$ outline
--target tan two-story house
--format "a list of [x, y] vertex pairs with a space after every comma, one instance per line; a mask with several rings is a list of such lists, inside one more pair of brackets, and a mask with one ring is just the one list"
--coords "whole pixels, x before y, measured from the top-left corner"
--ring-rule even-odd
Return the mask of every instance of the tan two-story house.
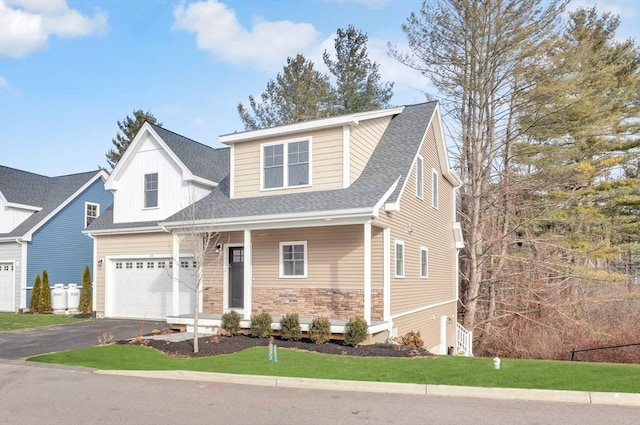
[[[367, 320], [372, 341], [419, 330], [428, 349], [444, 355], [448, 347], [456, 346], [456, 313], [458, 280], [457, 253], [462, 246], [461, 232], [455, 218], [455, 191], [461, 181], [449, 168], [438, 103], [431, 102], [224, 135], [219, 138], [226, 148], [214, 149], [148, 123], [144, 125], [104, 186], [114, 192], [114, 205], [86, 230], [95, 239], [95, 309], [98, 316], [165, 319], [171, 324], [193, 326], [194, 307], [200, 308], [199, 326], [218, 325], [222, 314], [236, 309], [247, 322], [254, 313], [268, 312], [275, 318], [297, 312], [305, 328], [311, 319], [322, 316], [331, 319], [333, 332], [342, 333], [345, 321], [355, 317]], [[199, 249], [204, 249], [204, 258], [199, 258]]]

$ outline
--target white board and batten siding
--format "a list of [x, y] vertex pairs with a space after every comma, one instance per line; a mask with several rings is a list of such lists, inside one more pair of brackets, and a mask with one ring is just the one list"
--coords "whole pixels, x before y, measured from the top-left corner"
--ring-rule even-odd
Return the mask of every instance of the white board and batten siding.
[[[151, 136], [147, 134], [145, 139], [138, 146], [138, 150], [128, 164], [126, 171], [117, 176], [117, 189], [114, 193], [114, 204], [118, 206], [114, 211], [114, 223], [153, 221], [161, 220], [181, 210], [191, 203], [207, 195], [211, 190], [183, 179], [183, 174], [180, 168], [160, 146], [158, 142]], [[158, 173], [158, 206], [153, 208], [144, 208], [144, 191], [145, 175]]]

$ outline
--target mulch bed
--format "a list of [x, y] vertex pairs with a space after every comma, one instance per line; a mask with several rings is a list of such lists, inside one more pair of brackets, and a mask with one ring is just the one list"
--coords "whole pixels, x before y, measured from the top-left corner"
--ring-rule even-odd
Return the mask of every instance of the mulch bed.
[[[185, 358], [205, 357], [239, 352], [248, 348], [259, 346], [267, 347], [269, 340], [265, 338], [258, 338], [242, 335], [235, 336], [203, 337], [199, 338], [199, 350], [197, 354], [193, 353], [193, 339], [179, 342], [172, 342], [165, 340], [160, 340], [137, 338], [131, 341], [119, 341], [118, 344], [135, 344], [149, 346], [170, 356]], [[416, 348], [394, 344], [380, 343], [355, 347], [346, 345], [341, 342], [334, 341], [323, 344], [316, 344], [308, 340], [290, 341], [275, 338], [274, 343], [280, 348], [284, 348], [338, 355], [369, 357], [424, 357], [433, 355], [423, 348]]]

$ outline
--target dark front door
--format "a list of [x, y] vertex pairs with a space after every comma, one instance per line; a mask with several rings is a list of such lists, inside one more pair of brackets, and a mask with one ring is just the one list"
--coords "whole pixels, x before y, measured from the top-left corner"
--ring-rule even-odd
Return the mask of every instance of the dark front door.
[[230, 292], [229, 308], [244, 308], [244, 251], [243, 247], [229, 247], [229, 277]]

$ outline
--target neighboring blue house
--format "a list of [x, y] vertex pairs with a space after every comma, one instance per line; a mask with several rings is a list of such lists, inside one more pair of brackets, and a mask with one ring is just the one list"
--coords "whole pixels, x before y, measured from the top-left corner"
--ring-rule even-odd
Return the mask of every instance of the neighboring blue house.
[[17, 311], [28, 306], [35, 277], [45, 269], [48, 273], [50, 285], [57, 283], [82, 283], [83, 268], [88, 265], [93, 275], [93, 240], [82, 232], [90, 222], [96, 218], [113, 203], [113, 195], [103, 187], [108, 174], [102, 170], [55, 177], [48, 177], [0, 165], [0, 311]]

